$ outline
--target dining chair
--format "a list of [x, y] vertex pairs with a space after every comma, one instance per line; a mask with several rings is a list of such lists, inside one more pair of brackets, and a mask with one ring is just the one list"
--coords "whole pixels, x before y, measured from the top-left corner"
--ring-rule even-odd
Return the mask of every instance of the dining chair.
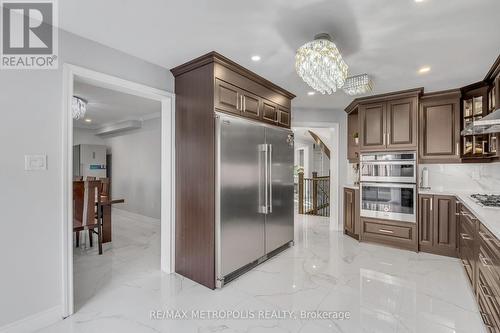
[[100, 200], [98, 197], [98, 192], [100, 185], [100, 181], [83, 181], [81, 182], [74, 182], [73, 189], [74, 214], [73, 223], [73, 230], [76, 234], [76, 247], [79, 246], [80, 231], [88, 230], [89, 236], [89, 241], [91, 248], [93, 245], [93, 234], [97, 234], [98, 240], [99, 254], [102, 254], [102, 221], [97, 213], [100, 208], [99, 204]]

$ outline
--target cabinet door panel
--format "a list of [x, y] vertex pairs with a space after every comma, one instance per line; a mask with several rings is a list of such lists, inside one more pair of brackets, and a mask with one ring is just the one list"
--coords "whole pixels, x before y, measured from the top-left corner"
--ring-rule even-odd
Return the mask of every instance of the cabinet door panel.
[[358, 113], [353, 113], [348, 115], [348, 129], [347, 138], [348, 160], [352, 163], [359, 161], [359, 140], [357, 145], [354, 136], [357, 132], [359, 139], [359, 120]]
[[271, 123], [275, 124], [277, 121], [278, 108], [276, 104], [266, 100], [264, 100], [262, 105], [263, 119], [264, 120]]
[[215, 108], [222, 111], [240, 114], [239, 104], [240, 102], [240, 89], [228, 83], [218, 79], [217, 78], [215, 86]]
[[456, 255], [456, 201], [454, 197], [450, 196], [434, 196], [434, 212], [433, 210], [434, 218], [433, 217], [434, 225], [434, 237], [433, 242], [437, 252], [445, 255], [454, 256]]
[[419, 195], [419, 245], [422, 251], [428, 252], [432, 246], [433, 230], [433, 217], [432, 213], [431, 208], [433, 197], [432, 195]]
[[279, 106], [278, 109], [279, 113], [278, 120], [279, 125], [283, 126], [284, 127], [290, 127], [290, 110], [281, 106]]
[[242, 115], [247, 117], [254, 118], [259, 118], [260, 116], [260, 98], [257, 96], [248, 92], [242, 91], [241, 94], [241, 104]]
[[459, 100], [458, 99], [438, 100], [440, 99], [423, 101], [420, 108], [420, 132], [419, 157], [422, 162], [430, 161], [457, 162], [460, 160], [460, 119]]
[[415, 148], [417, 140], [417, 98], [407, 98], [404, 99], [389, 101], [387, 105], [387, 134], [388, 138], [387, 147], [396, 149], [403, 148]]
[[359, 111], [361, 130], [361, 140], [360, 151], [371, 151], [385, 149], [385, 139], [386, 125], [385, 123], [386, 103], [378, 103], [376, 104], [372, 104], [360, 105]]
[[354, 223], [355, 219], [354, 204], [354, 190], [350, 189], [344, 189], [344, 225], [345, 231], [349, 232], [353, 234], [354, 232]]

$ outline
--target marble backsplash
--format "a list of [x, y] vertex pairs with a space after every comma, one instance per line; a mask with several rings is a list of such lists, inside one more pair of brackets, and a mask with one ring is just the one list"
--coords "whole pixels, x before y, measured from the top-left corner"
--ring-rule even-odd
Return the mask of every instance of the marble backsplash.
[[429, 184], [433, 190], [450, 190], [472, 192], [500, 192], [500, 163], [493, 163], [489, 164], [423, 164], [419, 165], [418, 183], [420, 184], [422, 170], [425, 166], [429, 171]]

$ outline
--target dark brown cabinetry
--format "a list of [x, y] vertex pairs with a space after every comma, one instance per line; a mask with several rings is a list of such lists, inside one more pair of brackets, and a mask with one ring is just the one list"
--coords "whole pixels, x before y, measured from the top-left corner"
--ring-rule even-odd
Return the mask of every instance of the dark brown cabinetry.
[[456, 205], [456, 200], [454, 196], [430, 195], [419, 195], [419, 247], [420, 251], [449, 256], [457, 256], [457, 239], [456, 216], [457, 212]]
[[422, 163], [455, 163], [460, 162], [460, 90], [449, 91], [424, 95], [421, 99], [419, 111], [419, 161]]
[[175, 268], [176, 272], [210, 288], [215, 288], [215, 204], [214, 200], [215, 186], [215, 129], [214, 112], [221, 112], [284, 127], [290, 127], [290, 106], [294, 95], [242, 67], [217, 53], [213, 52], [171, 70], [175, 78], [176, 108], [176, 177]]
[[462, 205], [460, 207], [460, 220], [458, 237], [459, 247], [459, 256], [462, 261], [465, 270], [475, 293], [476, 279], [476, 262], [477, 252], [476, 247], [477, 243], [476, 238], [478, 223], [477, 219]]
[[414, 89], [405, 91], [382, 95], [360, 98], [353, 101], [345, 110], [350, 114], [358, 113], [359, 120], [359, 131], [360, 151], [374, 151], [411, 150], [417, 148], [418, 128], [418, 99], [423, 89]]
[[355, 239], [359, 239], [359, 190], [350, 188], [344, 188], [344, 232], [348, 235], [355, 238]]
[[361, 217], [360, 220], [360, 240], [372, 242], [408, 250], [417, 251], [418, 247], [417, 227], [415, 223], [400, 222], [389, 220], [384, 220]]
[[347, 145], [348, 151], [348, 159], [350, 163], [355, 163], [359, 162], [359, 123], [358, 110], [348, 115]]

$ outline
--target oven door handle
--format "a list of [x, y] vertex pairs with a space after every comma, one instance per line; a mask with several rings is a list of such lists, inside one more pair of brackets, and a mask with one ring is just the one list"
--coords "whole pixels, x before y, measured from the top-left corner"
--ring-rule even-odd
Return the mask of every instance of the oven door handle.
[[362, 182], [361, 185], [361, 187], [367, 186], [376, 187], [396, 188], [408, 188], [416, 190], [416, 185], [412, 184], [396, 183], [376, 183], [366, 182]]
[[361, 161], [361, 164], [364, 165], [410, 165], [414, 166], [416, 163], [416, 161], [412, 160], [402, 160], [400, 161]]

